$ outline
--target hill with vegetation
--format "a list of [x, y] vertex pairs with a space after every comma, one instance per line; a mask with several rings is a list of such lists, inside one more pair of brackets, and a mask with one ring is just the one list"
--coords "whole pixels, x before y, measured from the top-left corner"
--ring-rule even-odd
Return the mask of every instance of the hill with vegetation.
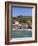
[[16, 17], [11, 16], [11, 18], [12, 24], [15, 18], [18, 22], [19, 20], [19, 23], [27, 23], [27, 21], [30, 21], [32, 24], [32, 16], [26, 16], [28, 15], [24, 16], [20, 15]]

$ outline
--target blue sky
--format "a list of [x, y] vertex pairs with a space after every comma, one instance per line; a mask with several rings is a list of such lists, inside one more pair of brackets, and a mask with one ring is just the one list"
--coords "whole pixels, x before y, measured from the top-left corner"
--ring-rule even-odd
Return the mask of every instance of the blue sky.
[[16, 7], [12, 7], [12, 16], [20, 16], [18, 15], [27, 16], [25, 15], [29, 16], [32, 16], [32, 8], [26, 8]]

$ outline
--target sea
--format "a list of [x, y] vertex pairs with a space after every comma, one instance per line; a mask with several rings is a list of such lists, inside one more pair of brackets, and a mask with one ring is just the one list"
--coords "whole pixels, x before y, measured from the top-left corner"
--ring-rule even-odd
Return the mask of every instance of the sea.
[[22, 31], [18, 30], [12, 30], [11, 33], [11, 38], [23, 38], [32, 37], [32, 30], [28, 31], [29, 30], [20, 30]]

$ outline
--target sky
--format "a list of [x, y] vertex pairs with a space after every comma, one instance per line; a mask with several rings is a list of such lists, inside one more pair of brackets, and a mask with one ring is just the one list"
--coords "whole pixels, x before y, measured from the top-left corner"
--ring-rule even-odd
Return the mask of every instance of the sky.
[[11, 11], [12, 9], [12, 16], [14, 16], [15, 17], [20, 15], [25, 16], [32, 16], [32, 8], [26, 8], [16, 7], [12, 7]]

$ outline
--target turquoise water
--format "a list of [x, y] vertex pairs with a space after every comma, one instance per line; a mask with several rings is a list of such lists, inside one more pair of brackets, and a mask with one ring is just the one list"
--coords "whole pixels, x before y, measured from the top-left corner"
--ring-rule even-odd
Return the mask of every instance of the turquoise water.
[[32, 31], [12, 31], [11, 34], [11, 38], [21, 38], [32, 37]]

